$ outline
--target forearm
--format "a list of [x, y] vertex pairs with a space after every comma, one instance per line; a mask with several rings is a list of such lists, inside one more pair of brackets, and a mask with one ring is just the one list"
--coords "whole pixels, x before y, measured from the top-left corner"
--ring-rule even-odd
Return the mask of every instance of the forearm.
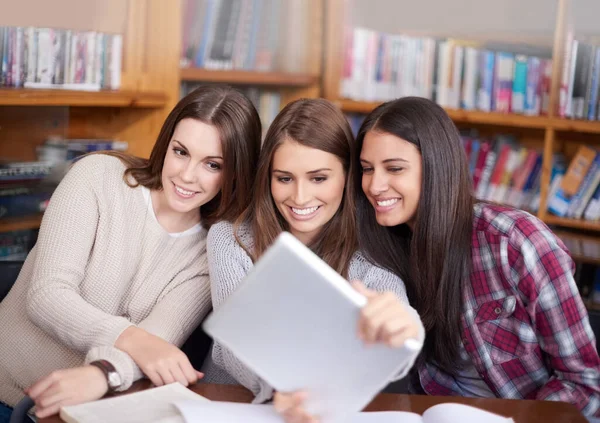
[[144, 374], [129, 354], [115, 347], [109, 346], [92, 348], [85, 357], [85, 364], [99, 360], [106, 360], [113, 365], [121, 378], [122, 384], [117, 390], [122, 391], [128, 389], [135, 381], [143, 378]]
[[39, 288], [29, 292], [27, 303], [27, 312], [30, 319], [40, 328], [70, 348], [85, 353], [94, 347], [107, 346], [113, 346], [117, 339], [132, 323], [126, 318], [109, 314], [88, 303], [76, 292], [69, 287], [49, 280], [45, 288]]

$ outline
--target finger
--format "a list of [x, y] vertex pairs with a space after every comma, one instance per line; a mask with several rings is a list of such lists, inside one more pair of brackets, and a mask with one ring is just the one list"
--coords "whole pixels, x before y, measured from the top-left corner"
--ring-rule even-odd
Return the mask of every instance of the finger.
[[367, 319], [366, 319], [369, 332], [367, 336], [368, 341], [373, 342], [386, 342], [390, 335], [408, 326], [409, 323], [393, 304], [379, 311], [379, 313], [374, 315]]
[[283, 415], [286, 422], [291, 423], [315, 423], [319, 420], [307, 413], [304, 408], [300, 406], [297, 406], [290, 409]]
[[274, 406], [277, 412], [284, 414], [287, 410], [301, 405], [305, 401], [306, 395], [304, 392], [300, 391], [300, 392], [291, 393], [286, 393], [276, 392], [274, 399]]
[[49, 406], [53, 404], [52, 399], [58, 395], [61, 395], [63, 392], [58, 383], [56, 382], [43, 392], [39, 395], [35, 401], [36, 407], [44, 408]]
[[376, 341], [380, 327], [384, 323], [389, 319], [393, 318], [397, 312], [394, 302], [395, 300], [390, 297], [382, 296], [372, 300], [367, 306], [365, 306], [361, 312], [359, 319], [359, 336], [364, 342], [371, 343]]
[[361, 314], [367, 317], [380, 313], [382, 309], [392, 306], [398, 306], [399, 301], [393, 293], [388, 292], [386, 293], [379, 294], [375, 297], [370, 298], [368, 302], [361, 310]]
[[205, 374], [199, 371], [195, 371], [197, 376], [198, 381], [199, 380], [204, 378]]
[[176, 365], [171, 368], [171, 374], [175, 382], [178, 382], [183, 385], [187, 387], [190, 383], [188, 379], [182, 370], [180, 365]]
[[352, 287], [357, 291], [366, 297], [370, 298], [374, 296], [378, 294], [376, 292], [369, 289], [361, 282], [361, 281], [355, 280], [351, 282]]
[[[186, 356], [185, 360], [179, 361], [179, 366], [184, 376], [189, 384], [195, 383], [203, 376], [203, 374], [194, 369], [189, 361]], [[199, 376], [200, 373], [202, 376]]]
[[169, 366], [166, 367], [161, 369], [157, 372], [162, 380], [163, 384], [166, 385], [173, 383], [175, 381], [172, 374], [171, 375], [171, 370]]
[[61, 390], [51, 395], [49, 395], [39, 401], [39, 406], [41, 410], [45, 410], [50, 408], [57, 404], [61, 404], [59, 403], [66, 398], [67, 398], [68, 394], [64, 391]]
[[28, 395], [35, 401], [37, 397], [54, 383], [57, 378], [57, 374], [58, 373], [54, 372], [49, 375], [41, 379], [29, 388], [28, 388], [26, 392], [28, 391]]
[[46, 408], [38, 409], [37, 408], [35, 413], [36, 417], [40, 419], [48, 417], [58, 413], [60, 410], [61, 404], [59, 403]]
[[147, 370], [145, 374], [150, 380], [154, 386], [160, 386], [164, 385], [164, 383], [159, 373], [153, 370]]

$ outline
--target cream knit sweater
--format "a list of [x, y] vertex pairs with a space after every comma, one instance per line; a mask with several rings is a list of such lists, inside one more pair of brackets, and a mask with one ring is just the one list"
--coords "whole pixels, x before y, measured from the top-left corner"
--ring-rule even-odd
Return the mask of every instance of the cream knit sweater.
[[97, 359], [106, 359], [115, 365], [124, 382], [123, 390], [143, 376], [136, 364], [127, 354], [115, 348], [113, 343], [128, 326], [135, 325], [176, 345], [180, 346], [209, 310], [211, 305], [206, 252], [206, 231], [199, 226], [180, 234], [168, 234], [154, 217], [149, 192], [144, 187], [130, 188], [123, 180], [124, 165], [119, 159], [104, 155], [93, 155], [80, 160], [67, 174], [56, 190], [44, 215], [37, 244], [30, 253], [12, 290], [0, 305], [0, 400], [12, 406], [24, 396], [22, 390], [56, 369], [78, 366]]
[[[212, 300], [214, 308], [218, 309], [228, 296], [233, 293], [253, 266], [252, 260], [243, 248], [238, 244], [234, 235], [233, 224], [226, 222], [219, 222], [211, 227], [208, 236], [208, 256], [211, 284]], [[211, 355], [204, 364], [203, 369], [206, 373], [205, 382], [230, 384], [237, 382], [253, 392], [255, 396], [254, 402], [261, 403], [271, 398], [273, 394], [273, 388], [248, 368], [229, 350], [215, 341]], [[360, 280], [369, 288], [378, 292], [392, 291], [403, 303], [408, 304], [405, 286], [402, 280], [392, 273], [376, 266], [367, 261], [360, 253], [356, 253], [350, 263], [348, 273], [348, 280]], [[243, 225], [238, 232], [241, 241], [249, 248], [253, 248], [254, 240], [248, 225]], [[410, 305], [409, 308], [420, 325], [419, 342], [424, 342], [425, 332], [418, 314]], [[418, 354], [415, 354], [405, 368], [400, 370], [395, 379], [403, 378], [412, 366]]]

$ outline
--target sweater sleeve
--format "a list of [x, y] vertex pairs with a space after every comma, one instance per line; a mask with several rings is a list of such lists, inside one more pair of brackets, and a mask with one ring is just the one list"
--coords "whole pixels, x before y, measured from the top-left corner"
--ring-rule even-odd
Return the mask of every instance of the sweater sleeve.
[[[417, 311], [409, 304], [406, 292], [406, 288], [404, 283], [401, 278], [390, 272], [374, 265], [370, 264], [365, 264], [369, 267], [364, 274], [362, 282], [370, 289], [379, 292], [393, 292], [399, 298], [401, 302], [405, 304], [409, 311], [415, 318], [419, 325], [419, 333], [417, 340], [422, 347], [425, 337], [425, 330], [419, 315]], [[396, 380], [403, 378], [409, 371], [412, 367], [421, 349], [414, 354], [405, 367], [400, 370], [394, 378]]]
[[113, 344], [122, 332], [131, 325], [128, 319], [106, 313], [84, 300], [80, 294], [80, 285], [85, 276], [86, 266], [95, 241], [97, 227], [100, 216], [100, 199], [97, 190], [106, 173], [114, 171], [106, 166], [106, 156], [91, 156], [83, 159], [74, 166], [63, 179], [55, 191], [44, 215], [36, 247], [36, 257], [31, 283], [28, 291], [26, 308], [29, 317], [38, 327], [70, 348], [85, 353], [93, 347]]
[[[159, 300], [146, 319], [140, 322], [137, 326], [152, 334], [157, 336], [176, 346], [180, 347], [210, 310], [210, 286], [206, 264], [204, 267], [205, 271], [196, 276], [175, 284]], [[119, 390], [127, 390], [133, 382], [145, 376], [135, 362], [129, 355], [113, 346], [99, 346], [91, 349], [88, 353], [85, 360], [86, 364], [96, 360], [103, 359], [111, 362], [121, 377], [122, 384]]]
[[[253, 265], [252, 260], [241, 246], [236, 241], [233, 230], [233, 224], [226, 222], [221, 222], [212, 226], [208, 235], [207, 246], [213, 308], [217, 310], [230, 294], [234, 292]], [[213, 345], [212, 356], [214, 363], [228, 372], [231, 376], [248, 389], [256, 396], [254, 402], [261, 403], [271, 398], [273, 394], [273, 388], [249, 369], [227, 348], [215, 341]]]

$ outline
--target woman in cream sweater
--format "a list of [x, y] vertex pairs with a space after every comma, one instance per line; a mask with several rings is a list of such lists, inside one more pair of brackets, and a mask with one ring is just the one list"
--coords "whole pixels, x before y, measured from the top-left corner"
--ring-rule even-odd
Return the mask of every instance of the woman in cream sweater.
[[84, 158], [74, 165], [55, 191], [41, 225], [38, 242], [29, 255], [13, 288], [0, 306], [0, 422], [8, 421], [12, 407], [27, 393], [35, 400], [38, 418], [54, 414], [62, 406], [98, 399], [110, 390], [124, 390], [145, 374], [156, 386], [178, 381], [186, 385], [201, 377], [178, 348], [211, 308], [206, 251], [207, 230], [216, 221], [237, 216], [247, 206], [260, 146], [261, 127], [258, 114], [247, 98], [230, 88], [202, 87], [183, 98], [168, 116], [148, 160], [120, 154], [95, 154]]

